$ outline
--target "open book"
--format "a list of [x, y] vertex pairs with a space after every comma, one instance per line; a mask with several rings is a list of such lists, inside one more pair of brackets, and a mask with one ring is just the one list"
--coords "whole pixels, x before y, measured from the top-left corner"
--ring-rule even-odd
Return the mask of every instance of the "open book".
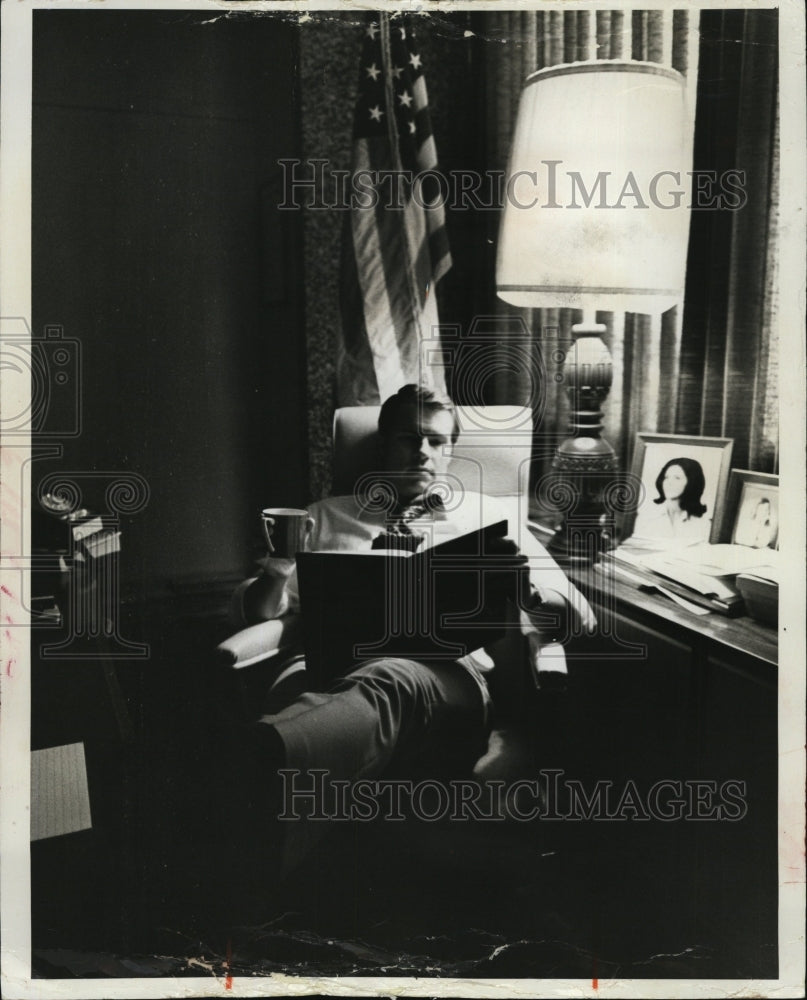
[[505, 627], [505, 601], [502, 589], [486, 585], [497, 568], [501, 574], [502, 563], [486, 553], [489, 540], [507, 534], [507, 520], [502, 520], [468, 533], [445, 538], [438, 531], [415, 552], [388, 550], [302, 552], [296, 556], [305, 641], [306, 665], [317, 687], [363, 661], [383, 656], [453, 661], [501, 637]]

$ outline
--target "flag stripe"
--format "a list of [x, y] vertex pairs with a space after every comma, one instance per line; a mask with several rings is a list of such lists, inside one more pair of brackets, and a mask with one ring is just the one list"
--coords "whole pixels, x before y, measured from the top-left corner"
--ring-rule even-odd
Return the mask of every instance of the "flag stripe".
[[415, 79], [412, 85], [412, 94], [416, 108], [428, 106], [428, 96], [425, 81], [425, 77], [421, 75]]
[[[394, 351], [400, 359], [407, 355], [407, 343], [413, 336], [413, 326], [416, 322], [407, 279], [410, 268], [402, 265], [409, 251], [404, 243], [405, 237], [401, 210], [387, 206], [381, 198], [375, 209], [358, 209], [354, 211], [354, 230], [357, 261], [364, 262], [359, 269], [359, 283], [365, 293], [364, 302], [365, 321], [373, 355], [378, 358]], [[357, 142], [356, 159], [359, 168], [375, 169], [377, 164], [386, 164], [385, 149], [375, 140]], [[385, 359], [383, 365], [385, 372], [389, 366]]]
[[410, 200], [404, 210], [404, 231], [407, 239], [414, 287], [418, 307], [422, 306], [425, 296], [425, 289], [432, 277], [431, 260], [428, 248], [428, 241], [426, 221], [424, 215], [424, 210], [420, 208], [414, 200]]
[[418, 165], [421, 170], [432, 169], [437, 166], [437, 160], [436, 147], [433, 135], [427, 133], [421, 143], [417, 155]]
[[354, 214], [353, 229], [359, 284], [362, 294], [364, 319], [369, 345], [375, 360], [375, 369], [380, 392], [382, 379], [386, 377], [378, 368], [386, 372], [392, 363], [400, 368], [400, 355], [399, 344], [405, 340], [406, 326], [401, 310], [400, 294], [396, 286], [388, 283], [385, 265], [386, 256], [382, 248], [384, 234], [375, 224], [372, 210]]
[[436, 282], [447, 273], [451, 266], [451, 260], [449, 251], [448, 238], [444, 227], [441, 228], [429, 234], [429, 244], [430, 258], [432, 263], [433, 277], [433, 281]]

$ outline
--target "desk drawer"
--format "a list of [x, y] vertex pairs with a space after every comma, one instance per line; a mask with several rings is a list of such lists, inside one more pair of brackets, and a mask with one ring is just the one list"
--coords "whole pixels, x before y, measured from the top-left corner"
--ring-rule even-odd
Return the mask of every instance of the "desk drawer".
[[580, 725], [581, 764], [595, 777], [599, 769], [606, 778], [615, 775], [642, 780], [684, 776], [691, 765], [696, 722], [695, 689], [693, 682], [693, 652], [691, 647], [612, 611], [608, 619], [608, 632], [574, 645], [569, 666], [574, 705]]

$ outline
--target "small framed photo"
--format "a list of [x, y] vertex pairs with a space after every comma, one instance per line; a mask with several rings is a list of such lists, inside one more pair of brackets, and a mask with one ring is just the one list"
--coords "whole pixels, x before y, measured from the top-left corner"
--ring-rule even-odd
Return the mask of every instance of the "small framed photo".
[[734, 469], [730, 475], [726, 506], [726, 514], [721, 532], [721, 541], [757, 548], [778, 549], [779, 503], [779, 477], [775, 475]]
[[638, 497], [635, 507], [627, 516], [623, 528], [623, 538], [631, 537], [632, 541], [660, 548], [666, 548], [705, 542], [716, 542], [723, 522], [722, 515], [731, 462], [733, 439], [727, 438], [684, 436], [641, 432], [636, 436], [631, 473]]

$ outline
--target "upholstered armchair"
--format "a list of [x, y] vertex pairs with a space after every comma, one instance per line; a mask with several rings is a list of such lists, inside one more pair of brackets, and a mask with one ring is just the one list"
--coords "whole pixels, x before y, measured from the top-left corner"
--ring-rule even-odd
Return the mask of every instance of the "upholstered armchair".
[[[518, 541], [520, 533], [528, 531], [527, 520], [528, 479], [532, 440], [532, 412], [527, 408], [509, 406], [459, 407], [460, 434], [448, 472], [463, 489], [494, 496], [508, 508], [509, 534]], [[478, 766], [488, 776], [492, 776], [507, 757], [506, 769], [511, 769], [514, 756], [524, 757], [523, 738], [514, 736], [526, 706], [532, 704], [541, 686], [554, 692], [562, 686], [566, 668], [562, 649], [556, 642], [541, 648], [530, 648], [517, 626], [514, 613], [513, 626], [488, 652], [496, 665], [490, 677], [501, 725], [492, 734], [488, 753]], [[261, 692], [292, 655], [302, 653], [303, 639], [299, 614], [291, 614], [244, 628], [217, 646], [218, 664], [237, 676], [244, 717], [261, 712]], [[363, 475], [377, 468], [377, 429], [379, 407], [345, 407], [335, 412], [333, 435], [333, 494], [338, 495], [350, 493]]]

